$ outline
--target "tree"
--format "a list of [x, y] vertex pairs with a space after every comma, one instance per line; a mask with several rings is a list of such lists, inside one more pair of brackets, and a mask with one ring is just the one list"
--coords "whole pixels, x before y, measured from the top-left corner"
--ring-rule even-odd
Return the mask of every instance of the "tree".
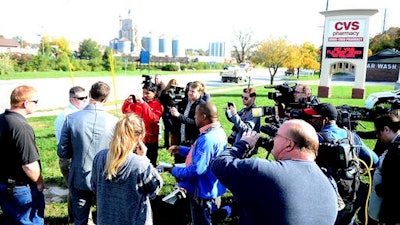
[[92, 59], [101, 58], [101, 52], [99, 47], [98, 44], [90, 39], [86, 39], [80, 44], [79, 48], [80, 58], [83, 59]]
[[233, 54], [237, 62], [244, 62], [249, 59], [252, 51], [255, 47], [259, 45], [259, 43], [253, 41], [252, 39], [254, 32], [249, 30], [245, 30], [245, 31], [240, 30], [235, 32], [233, 42], [232, 40]]
[[262, 43], [257, 49], [251, 59], [254, 64], [257, 64], [267, 68], [269, 72], [271, 77], [270, 84], [273, 85], [274, 77], [278, 69], [283, 66], [288, 59], [288, 48], [286, 39], [280, 39], [276, 40], [268, 40]]
[[369, 48], [372, 52], [374, 54], [388, 48], [394, 48], [399, 49], [400, 45], [399, 45], [395, 43], [400, 43], [400, 27], [395, 27], [397, 28], [391, 28], [382, 33], [377, 35], [371, 39], [370, 38]]
[[304, 45], [298, 46], [289, 46], [288, 51], [288, 59], [284, 66], [288, 68], [296, 68], [297, 70], [296, 74], [299, 79], [299, 75], [300, 69], [307, 69], [318, 70], [320, 66], [319, 59], [318, 49], [312, 44], [308, 42], [306, 42], [302, 44]]

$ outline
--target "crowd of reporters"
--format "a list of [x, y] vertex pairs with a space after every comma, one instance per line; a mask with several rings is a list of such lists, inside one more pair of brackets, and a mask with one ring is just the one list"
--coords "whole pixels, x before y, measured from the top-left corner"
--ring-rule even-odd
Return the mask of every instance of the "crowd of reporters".
[[[177, 202], [174, 224], [212, 224], [212, 214], [221, 209], [221, 197], [226, 191], [225, 187], [232, 192], [239, 224], [289, 224], [354, 224], [358, 221], [365, 223], [369, 219], [391, 225], [400, 222], [397, 210], [390, 207], [399, 199], [392, 176], [400, 157], [396, 150], [399, 128], [398, 116], [384, 115], [376, 119], [375, 127], [378, 140], [375, 151], [369, 150], [356, 132], [350, 116], [343, 118], [339, 109], [329, 103], [321, 103], [317, 97], [312, 95], [310, 87], [303, 84], [270, 86], [277, 91], [268, 93], [268, 98], [274, 100], [274, 106], [256, 107], [256, 89], [252, 87], [244, 88], [241, 95], [243, 108], [239, 109], [235, 104], [228, 103], [224, 112], [232, 127], [230, 135], [225, 134], [219, 121], [217, 107], [206, 92], [204, 83], [200, 81], [189, 82], [184, 88], [173, 78], [165, 86], [158, 74], [152, 82], [150, 76], [144, 75], [143, 92], [128, 95], [120, 110], [126, 115], [118, 119], [104, 112], [101, 106], [107, 101], [110, 87], [102, 81], [93, 84], [89, 93], [89, 104], [66, 114], [57, 131], [61, 133], [57, 151], [61, 161], [68, 160], [72, 162], [67, 185], [72, 193], [70, 218], [77, 224], [88, 224], [92, 199], [97, 198], [97, 223], [134, 224], [152, 224], [151, 201], [163, 186], [163, 180], [157, 171], [160, 129], [164, 128], [164, 146], [174, 158], [173, 167], [165, 169], [176, 178], [176, 189], [182, 189], [188, 196]], [[370, 211], [375, 213], [369, 218], [364, 218], [360, 212], [364, 210], [369, 197], [367, 190], [370, 185], [357, 178], [358, 187], [350, 198], [342, 193], [340, 186], [343, 180], [329, 173], [329, 168], [321, 168], [316, 162], [320, 144], [328, 139], [338, 140], [348, 137], [348, 129], [353, 134], [356, 155], [371, 169], [377, 167], [376, 174], [380, 179], [374, 180], [373, 196], [380, 201]], [[9, 221], [15, 221], [15, 214], [7, 212], [8, 203], [2, 196], [1, 205], [4, 214]], [[79, 89], [80, 95], [70, 92], [70, 99], [85, 100], [84, 89]], [[266, 159], [253, 157], [261, 147], [269, 152]], [[9, 188], [8, 184], [1, 185], [6, 177], [0, 181], [0, 192], [5, 197]], [[32, 89], [32, 94], [24, 97], [28, 102], [35, 98], [36, 90]], [[135, 190], [121, 184], [127, 180], [131, 180]], [[119, 213], [109, 213], [116, 208], [120, 208]], [[85, 137], [87, 130], [92, 131], [91, 136]], [[261, 117], [265, 117], [265, 124], [261, 126]], [[125, 200], [112, 203], [113, 198]], [[107, 124], [98, 123], [102, 117]], [[26, 162], [38, 161], [37, 157]], [[144, 210], [144, 214], [132, 214]], [[107, 132], [100, 131], [107, 126]], [[120, 213], [126, 207], [128, 212]], [[36, 215], [40, 220], [44, 215]], [[262, 138], [261, 132], [268, 136]], [[269, 158], [271, 152], [273, 159]], [[37, 151], [35, 146], [32, 151]], [[135, 206], [129, 207], [134, 202]]]

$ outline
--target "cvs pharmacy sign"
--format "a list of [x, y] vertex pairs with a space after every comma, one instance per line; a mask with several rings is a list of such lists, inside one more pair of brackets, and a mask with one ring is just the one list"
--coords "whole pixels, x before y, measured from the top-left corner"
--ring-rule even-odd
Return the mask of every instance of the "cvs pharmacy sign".
[[367, 38], [365, 32], [366, 21], [363, 19], [347, 19], [339, 20], [335, 19], [337, 20], [332, 20], [328, 21], [327, 38], [328, 42], [360, 42], [364, 41], [364, 38]]

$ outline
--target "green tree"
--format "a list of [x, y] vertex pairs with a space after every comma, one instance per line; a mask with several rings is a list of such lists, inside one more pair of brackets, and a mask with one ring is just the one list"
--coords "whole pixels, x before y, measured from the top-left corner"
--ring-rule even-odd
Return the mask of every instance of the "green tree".
[[260, 65], [268, 69], [271, 77], [270, 83], [272, 86], [274, 81], [274, 77], [276, 74], [278, 69], [283, 66], [289, 57], [287, 41], [286, 39], [279, 39], [277, 40], [268, 40], [262, 43], [257, 49], [251, 59], [254, 64]]
[[369, 48], [372, 52], [372, 54], [374, 54], [388, 48], [393, 49], [391, 48], [395, 48], [399, 49], [400, 45], [396, 44], [396, 42], [400, 44], [400, 39], [399, 41], [400, 35], [400, 27], [395, 27], [397, 28], [391, 28], [382, 33], [377, 35], [371, 39], [370, 38]]
[[90, 39], [86, 39], [80, 44], [79, 49], [79, 51], [81, 59], [92, 59], [101, 58], [101, 53], [99, 45], [98, 46], [97, 42], [93, 41]]
[[0, 75], [11, 74], [14, 72], [13, 65], [13, 61], [11, 59], [10, 54], [2, 53], [4, 54], [0, 54]]

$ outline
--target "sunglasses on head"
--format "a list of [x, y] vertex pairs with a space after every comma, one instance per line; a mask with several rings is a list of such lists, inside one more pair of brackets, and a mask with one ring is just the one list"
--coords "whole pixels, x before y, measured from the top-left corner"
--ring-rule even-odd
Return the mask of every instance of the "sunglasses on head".
[[72, 97], [74, 98], [82, 101], [83, 100], [87, 99], [87, 96], [83, 97]]

